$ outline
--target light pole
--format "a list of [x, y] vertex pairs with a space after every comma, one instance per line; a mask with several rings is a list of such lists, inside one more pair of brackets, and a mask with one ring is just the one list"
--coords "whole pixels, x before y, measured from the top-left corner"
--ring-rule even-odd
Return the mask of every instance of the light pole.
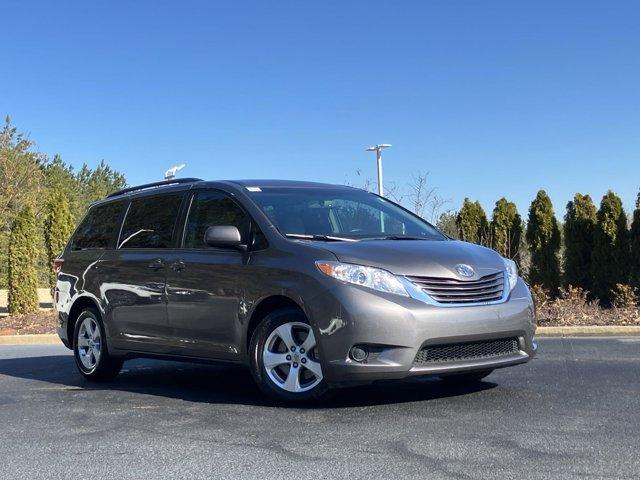
[[377, 166], [378, 184], [378, 190], [380, 196], [384, 196], [383, 182], [382, 163], [382, 156], [381, 151], [384, 149], [393, 146], [389, 144], [380, 144], [367, 148], [366, 151], [375, 151], [376, 153]]

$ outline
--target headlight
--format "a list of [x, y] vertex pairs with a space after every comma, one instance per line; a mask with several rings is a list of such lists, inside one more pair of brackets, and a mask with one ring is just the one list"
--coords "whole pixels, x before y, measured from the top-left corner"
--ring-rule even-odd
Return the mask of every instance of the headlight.
[[503, 259], [508, 277], [509, 285], [509, 293], [514, 288], [517, 282], [518, 276], [517, 266], [514, 261], [506, 258]]
[[372, 267], [329, 261], [317, 261], [316, 266], [322, 273], [342, 281], [370, 288], [379, 291], [406, 296], [410, 296], [409, 295], [402, 284], [395, 275], [385, 270]]

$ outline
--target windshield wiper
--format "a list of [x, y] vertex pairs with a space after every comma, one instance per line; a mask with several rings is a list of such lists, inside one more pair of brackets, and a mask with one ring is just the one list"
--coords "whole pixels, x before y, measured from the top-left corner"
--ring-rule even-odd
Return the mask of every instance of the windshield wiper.
[[386, 235], [388, 236], [374, 237], [366, 238], [366, 240], [430, 240], [429, 238], [425, 237], [418, 236], [402, 235]]
[[289, 238], [305, 239], [323, 241], [346, 241], [351, 242], [358, 241], [355, 239], [342, 237], [323, 235], [310, 235], [306, 234], [286, 233], [285, 236]]

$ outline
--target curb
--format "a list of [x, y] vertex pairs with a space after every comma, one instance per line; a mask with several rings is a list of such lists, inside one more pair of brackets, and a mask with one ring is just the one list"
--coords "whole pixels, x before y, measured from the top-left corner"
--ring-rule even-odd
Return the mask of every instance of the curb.
[[560, 337], [583, 336], [629, 336], [631, 335], [640, 336], [640, 326], [557, 326], [553, 327], [538, 327], [535, 334], [538, 337]]
[[6, 335], [0, 336], [0, 345], [34, 345], [63, 344], [57, 334], [26, 334], [24, 335]]

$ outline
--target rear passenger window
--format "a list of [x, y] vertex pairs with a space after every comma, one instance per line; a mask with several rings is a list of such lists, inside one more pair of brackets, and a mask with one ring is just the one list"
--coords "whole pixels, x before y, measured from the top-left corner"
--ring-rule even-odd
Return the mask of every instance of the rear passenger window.
[[211, 248], [204, 241], [204, 236], [208, 227], [213, 226], [220, 226], [227, 225], [236, 226], [240, 231], [243, 241], [247, 239], [250, 222], [249, 219], [242, 209], [230, 198], [226, 195], [220, 192], [212, 190], [208, 191], [205, 190], [198, 193], [194, 196], [190, 210], [185, 232], [184, 248]]
[[174, 244], [175, 227], [183, 196], [183, 193], [140, 198], [132, 200], [131, 204], [123, 225], [120, 241], [119, 248], [171, 248]]
[[112, 202], [91, 207], [72, 238], [71, 246], [71, 250], [105, 249], [114, 244], [117, 237], [123, 215], [126, 208], [126, 203], [121, 201], [119, 202]]

